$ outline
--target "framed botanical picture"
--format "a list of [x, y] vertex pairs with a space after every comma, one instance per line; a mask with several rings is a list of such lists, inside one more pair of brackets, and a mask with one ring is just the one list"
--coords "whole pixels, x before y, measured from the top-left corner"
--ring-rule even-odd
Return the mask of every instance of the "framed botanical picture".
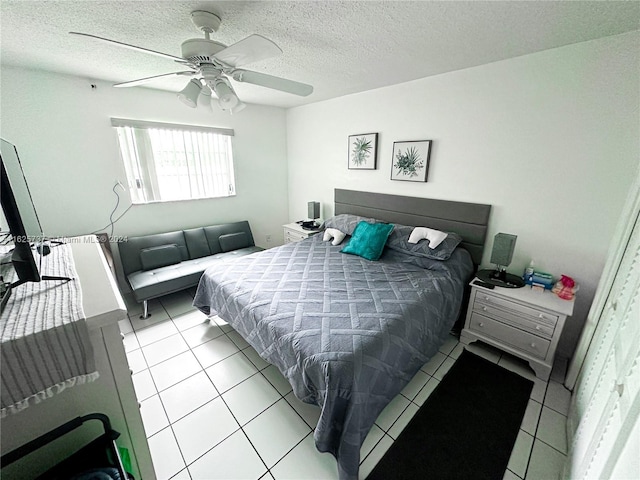
[[421, 141], [412, 141], [394, 142], [391, 175], [391, 180], [399, 180], [419, 182], [426, 182], [429, 164], [431, 140], [425, 140]]
[[377, 133], [371, 133], [367, 134], [353, 135], [348, 137], [348, 169], [376, 169], [377, 159]]

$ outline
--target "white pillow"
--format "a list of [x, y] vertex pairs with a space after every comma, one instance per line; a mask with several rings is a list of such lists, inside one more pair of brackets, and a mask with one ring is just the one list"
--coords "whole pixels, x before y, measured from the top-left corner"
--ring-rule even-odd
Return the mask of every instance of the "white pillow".
[[429, 249], [435, 249], [447, 238], [448, 234], [440, 231], [424, 227], [417, 227], [413, 229], [410, 235], [408, 242], [412, 244], [416, 244], [422, 239], [427, 239], [429, 242]]
[[340, 244], [345, 238], [346, 234], [337, 229], [331, 228], [326, 229], [323, 237], [323, 241], [327, 241], [333, 239], [332, 244], [335, 246]]

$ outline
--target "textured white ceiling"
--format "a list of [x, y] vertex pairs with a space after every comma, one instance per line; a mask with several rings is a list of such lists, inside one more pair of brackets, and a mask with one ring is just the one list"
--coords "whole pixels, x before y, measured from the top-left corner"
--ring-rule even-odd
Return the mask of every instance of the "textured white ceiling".
[[[181, 41], [203, 35], [192, 25], [189, 14], [193, 10], [210, 10], [222, 18], [221, 28], [211, 38], [229, 45], [257, 32], [274, 41], [285, 53], [279, 57], [248, 65], [250, 69], [311, 84], [315, 89], [314, 94], [304, 98], [246, 84], [234, 84], [238, 95], [245, 102], [291, 107], [514, 57], [560, 46], [640, 29], [640, 2], [636, 1], [353, 1], [136, 1], [50, 0], [44, 1], [0, 0], [1, 60], [3, 64], [46, 70], [117, 82], [182, 70], [172, 61], [67, 34], [71, 31], [88, 33], [179, 56]], [[177, 91], [187, 82], [184, 78], [154, 83], [151, 87]]]

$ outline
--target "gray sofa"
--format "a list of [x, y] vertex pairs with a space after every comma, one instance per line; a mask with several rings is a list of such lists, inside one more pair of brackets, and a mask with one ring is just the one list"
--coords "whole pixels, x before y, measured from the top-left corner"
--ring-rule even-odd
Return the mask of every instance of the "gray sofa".
[[118, 243], [118, 249], [124, 274], [137, 302], [143, 303], [143, 313], [141, 318], [149, 317], [148, 300], [197, 285], [202, 274], [206, 268], [216, 262], [264, 250], [255, 245], [248, 221], [238, 222], [128, 238]]

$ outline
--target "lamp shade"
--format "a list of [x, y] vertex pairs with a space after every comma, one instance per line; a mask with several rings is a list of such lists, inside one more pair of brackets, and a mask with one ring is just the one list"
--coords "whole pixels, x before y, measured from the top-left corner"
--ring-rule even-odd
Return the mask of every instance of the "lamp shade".
[[491, 263], [505, 267], [511, 264], [516, 243], [517, 235], [502, 233], [495, 234], [491, 257]]
[[320, 216], [320, 203], [315, 201], [310, 201], [312, 202], [308, 202], [308, 217], [313, 220], [318, 219]]
[[198, 108], [202, 108], [208, 111], [212, 111], [211, 96], [211, 91], [208, 86], [204, 86], [201, 90], [200, 95], [199, 93], [197, 104]]
[[[525, 284], [523, 278], [506, 272], [506, 267], [511, 263], [516, 243], [517, 236], [511, 234], [499, 233], [495, 235], [490, 261], [496, 265], [496, 269], [492, 270], [486, 269], [477, 271], [476, 275], [479, 279], [487, 284], [507, 288], [522, 288]], [[485, 285], [479, 284], [484, 287]]]
[[239, 100], [232, 88], [222, 78], [218, 78], [215, 83], [213, 89], [216, 94], [218, 98], [218, 102], [220, 106], [223, 110], [232, 110], [238, 104]]
[[245, 108], [246, 108], [246, 104], [239, 100], [236, 106], [230, 110], [231, 115], [232, 114], [235, 114], [241, 111]]
[[195, 79], [191, 79], [182, 91], [178, 94], [178, 98], [189, 107], [193, 108], [197, 107], [198, 97], [202, 89], [200, 82]]

